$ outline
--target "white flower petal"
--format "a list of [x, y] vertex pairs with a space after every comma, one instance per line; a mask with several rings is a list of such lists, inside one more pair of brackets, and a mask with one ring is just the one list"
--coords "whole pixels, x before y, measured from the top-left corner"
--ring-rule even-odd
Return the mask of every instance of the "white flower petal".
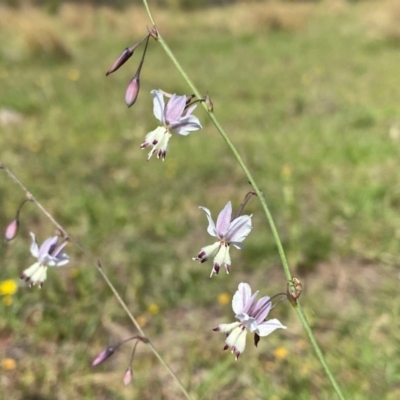
[[32, 239], [32, 243], [30, 249], [30, 251], [33, 257], [38, 258], [39, 252], [39, 247], [34, 233], [30, 232], [30, 235]]
[[230, 333], [233, 329], [237, 328], [240, 324], [239, 322], [233, 322], [235, 323], [225, 324], [221, 324], [218, 326], [218, 330], [225, 333]]
[[193, 260], [203, 262], [205, 262], [207, 259], [215, 257], [218, 251], [220, 246], [220, 242], [215, 242], [214, 244], [206, 246], [202, 248], [201, 249], [196, 258], [193, 258]]
[[69, 261], [70, 259], [68, 255], [64, 253], [63, 253], [57, 257], [57, 259], [55, 267], [60, 267], [66, 265]]
[[226, 339], [225, 343], [230, 347], [232, 347], [232, 349], [235, 353], [236, 358], [244, 351], [246, 344], [246, 340], [247, 330], [243, 327], [238, 327], [234, 329], [233, 329]]
[[244, 283], [243, 282], [239, 284], [238, 289], [234, 295], [232, 299], [232, 307], [235, 314], [240, 314], [243, 310], [246, 303], [251, 297], [251, 288], [248, 283]]
[[165, 107], [163, 95], [159, 90], [153, 90], [152, 89], [151, 94], [153, 98], [153, 113], [158, 120], [163, 123], [164, 123], [163, 117], [164, 113], [164, 109]]
[[170, 124], [170, 128], [174, 130], [174, 132], [175, 132], [180, 135], [185, 136], [194, 131], [202, 129], [200, 122], [196, 116], [190, 115], [190, 116], [181, 118], [177, 121], [173, 123]]
[[278, 328], [287, 329], [287, 327], [281, 324], [279, 320], [275, 319], [272, 319], [257, 325], [259, 326], [258, 327], [255, 331], [259, 336], [266, 336], [268, 335]]
[[229, 227], [228, 233], [226, 235], [226, 239], [230, 242], [241, 242], [245, 239], [252, 229], [252, 225], [251, 216], [245, 215], [246, 216], [241, 216], [237, 218], [232, 221]]
[[230, 265], [229, 246], [225, 245], [226, 244], [221, 244], [219, 250], [214, 258], [214, 264], [217, 264], [219, 267], [227, 265]]
[[36, 284], [37, 283], [39, 283], [41, 286], [46, 279], [47, 277], [47, 266], [45, 266], [41, 264], [37, 270], [32, 274], [29, 280], [30, 285], [32, 286]]
[[42, 284], [46, 278], [47, 276], [47, 267], [38, 262], [36, 262], [24, 271], [21, 275], [21, 279], [28, 281], [31, 286], [36, 284], [37, 283]]
[[215, 225], [212, 219], [210, 210], [204, 207], [200, 206], [199, 208], [205, 212], [208, 220], [209, 226], [208, 224], [207, 231], [211, 236], [218, 237]]
[[148, 159], [150, 159], [153, 154], [157, 151], [157, 157], [164, 159], [168, 148], [168, 143], [171, 136], [172, 136], [165, 127], [159, 127], [154, 130], [150, 132], [146, 135], [145, 140], [140, 147], [143, 149], [149, 146], [153, 146], [152, 150], [148, 153]]

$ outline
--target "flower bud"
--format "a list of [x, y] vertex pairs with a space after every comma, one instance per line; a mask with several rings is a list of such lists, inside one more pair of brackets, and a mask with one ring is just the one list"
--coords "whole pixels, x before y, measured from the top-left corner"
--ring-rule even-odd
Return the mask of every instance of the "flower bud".
[[19, 221], [17, 218], [10, 222], [6, 228], [5, 233], [5, 238], [8, 242], [9, 241], [13, 240], [16, 236], [18, 232], [19, 225]]
[[129, 58], [133, 55], [135, 46], [128, 48], [124, 50], [112, 65], [106, 73], [106, 77], [107, 76], [112, 73], [119, 69]]
[[149, 38], [149, 35], [146, 35], [145, 37], [133, 45], [125, 49], [109, 69], [106, 74], [106, 76], [107, 76], [112, 73], [119, 69], [120, 67], [126, 63], [133, 54], [136, 48], [145, 40]]
[[115, 347], [110, 347], [110, 346], [105, 349], [92, 361], [91, 366], [95, 366], [98, 365], [103, 362], [107, 359], [114, 353], [115, 349]]
[[131, 367], [128, 367], [126, 371], [123, 378], [123, 383], [126, 385], [130, 384], [132, 380], [133, 376]]
[[135, 103], [135, 102], [138, 96], [138, 95], [140, 88], [140, 82], [138, 74], [136, 74], [129, 83], [126, 90], [125, 97], [125, 102], [129, 108], [130, 107]]

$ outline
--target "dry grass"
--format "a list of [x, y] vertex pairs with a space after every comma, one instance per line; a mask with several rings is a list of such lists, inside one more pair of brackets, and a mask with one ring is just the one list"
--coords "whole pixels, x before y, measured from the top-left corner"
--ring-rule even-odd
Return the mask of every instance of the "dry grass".
[[36, 56], [43, 56], [60, 59], [65, 59], [70, 57], [70, 53], [60, 32], [54, 19], [37, 9], [28, 7], [17, 10], [11, 9], [4, 7], [0, 7], [0, 25], [2, 28], [2, 45], [4, 52], [14, 58], [22, 58]]
[[379, 8], [374, 4], [372, 9], [367, 13], [366, 22], [370, 29], [371, 34], [376, 37], [396, 42], [400, 44], [400, 1], [396, 0], [387, 0], [379, 3]]
[[[88, 4], [63, 4], [56, 17], [49, 15], [38, 9], [27, 7], [17, 10], [5, 7], [0, 7], [0, 24], [3, 30], [3, 47], [7, 47], [6, 53], [18, 53], [18, 58], [24, 55], [33, 56], [43, 55], [58, 58], [64, 58], [70, 55], [66, 41], [67, 37], [83, 39], [94, 38], [98, 35], [98, 30], [110, 28], [117, 31], [121, 37], [131, 38], [141, 36], [145, 33], [143, 27], [149, 24], [149, 20], [143, 7], [129, 7], [122, 13], [107, 7], [96, 8]], [[178, 35], [195, 24], [198, 30], [207, 30], [228, 32], [232, 34], [247, 34], [270, 30], [297, 31], [304, 29], [313, 13], [315, 6], [311, 4], [300, 3], [291, 4], [287, 3], [263, 1], [255, 3], [240, 3], [230, 6], [215, 8], [211, 8], [185, 13], [176, 13], [172, 10], [156, 9], [152, 12], [157, 16], [158, 25], [164, 34], [171, 35]]]

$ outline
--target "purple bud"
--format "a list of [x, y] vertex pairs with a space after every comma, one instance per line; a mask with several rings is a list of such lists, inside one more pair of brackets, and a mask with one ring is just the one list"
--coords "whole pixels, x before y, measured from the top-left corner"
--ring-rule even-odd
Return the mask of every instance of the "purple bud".
[[8, 241], [10, 241], [14, 239], [18, 233], [19, 223], [18, 219], [14, 219], [13, 221], [9, 223], [5, 231], [5, 239]]
[[138, 75], [135, 75], [129, 83], [126, 90], [125, 97], [125, 102], [129, 108], [130, 107], [135, 103], [139, 92], [140, 86], [140, 81]]
[[130, 384], [132, 380], [133, 376], [131, 367], [128, 367], [126, 371], [123, 378], [123, 383], [126, 385]]
[[133, 55], [135, 46], [128, 48], [125, 49], [113, 64], [109, 69], [106, 74], [106, 76], [107, 76], [112, 73], [119, 69], [129, 58]]
[[92, 361], [91, 366], [95, 366], [98, 365], [103, 362], [107, 359], [114, 353], [115, 349], [115, 347], [108, 347], [105, 349]]

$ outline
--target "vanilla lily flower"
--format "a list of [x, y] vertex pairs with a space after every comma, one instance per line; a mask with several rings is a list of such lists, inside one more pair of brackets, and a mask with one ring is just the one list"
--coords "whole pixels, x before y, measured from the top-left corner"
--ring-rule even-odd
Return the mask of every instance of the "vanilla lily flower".
[[229, 251], [229, 246], [232, 245], [240, 250], [244, 246], [241, 244], [250, 232], [252, 228], [251, 216], [246, 215], [235, 218], [231, 222], [232, 208], [230, 200], [219, 214], [215, 225], [210, 212], [206, 207], [198, 207], [205, 212], [209, 223], [207, 231], [211, 236], [217, 237], [220, 240], [211, 245], [202, 248], [198, 254], [193, 260], [197, 260], [202, 263], [208, 260], [208, 258], [213, 257], [213, 266], [210, 277], [214, 274], [218, 274], [220, 267], [224, 266], [228, 274], [230, 270], [231, 262]]
[[20, 278], [26, 280], [29, 284], [29, 286], [34, 286], [37, 282], [40, 288], [47, 277], [47, 267], [59, 267], [69, 263], [69, 257], [64, 253], [61, 252], [68, 242], [64, 241], [59, 245], [57, 247], [58, 240], [58, 236], [56, 236], [46, 239], [39, 248], [35, 235], [31, 231], [32, 243], [30, 249], [31, 255], [39, 260], [33, 264], [33, 265], [23, 271]]
[[169, 139], [172, 136], [171, 131], [183, 136], [187, 135], [191, 132], [201, 129], [202, 127], [197, 117], [191, 114], [197, 106], [193, 105], [186, 109], [186, 96], [172, 95], [167, 104], [165, 106], [163, 92], [159, 90], [151, 91], [153, 99], [153, 112], [155, 116], [162, 124], [162, 125], [146, 135], [144, 142], [141, 145], [142, 150], [150, 145], [153, 146], [148, 155], [148, 161], [156, 151], [157, 158], [161, 158], [164, 162], [167, 152]]
[[247, 330], [261, 337], [268, 335], [278, 328], [287, 329], [281, 324], [279, 320], [275, 319], [264, 321], [268, 314], [271, 308], [271, 304], [270, 297], [266, 296], [261, 298], [255, 303], [258, 292], [257, 290], [252, 296], [251, 287], [246, 283], [240, 283], [236, 292], [232, 300], [232, 307], [236, 318], [241, 322], [236, 322], [229, 324], [221, 324], [213, 330], [223, 332], [226, 334], [224, 350], [230, 348], [235, 355], [236, 361], [245, 348]]

